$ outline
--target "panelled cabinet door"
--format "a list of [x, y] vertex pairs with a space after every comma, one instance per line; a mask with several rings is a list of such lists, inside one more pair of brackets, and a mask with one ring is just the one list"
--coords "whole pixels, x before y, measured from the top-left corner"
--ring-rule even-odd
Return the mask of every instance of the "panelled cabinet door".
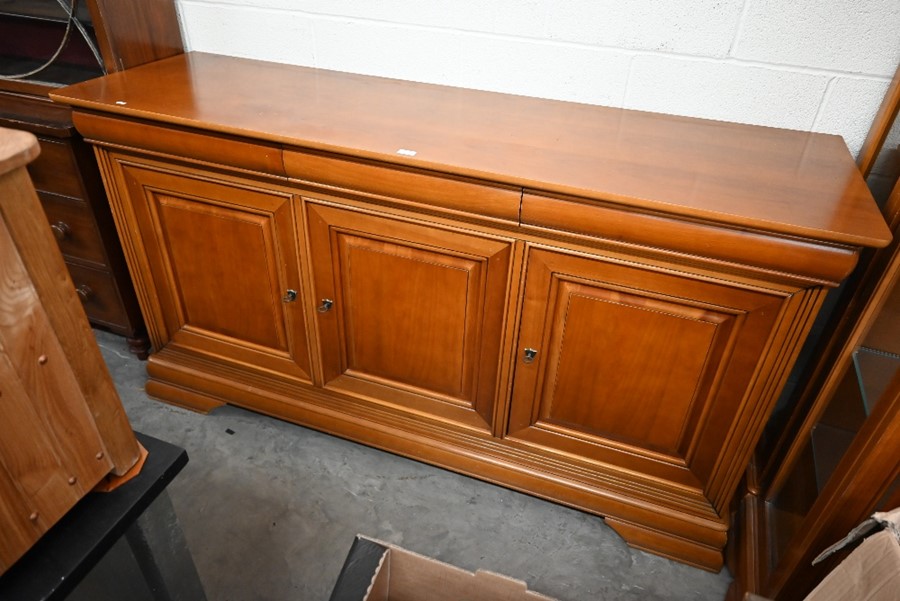
[[482, 430], [492, 431], [512, 248], [510, 241], [316, 204], [308, 204], [308, 218], [318, 314], [325, 386], [399, 409]]
[[195, 170], [177, 171], [171, 167], [112, 155], [127, 194], [122, 209], [131, 213], [124, 221], [135, 226], [132, 237], [135, 242], [132, 270], [138, 267], [137, 281], [155, 348], [172, 345], [244, 366], [252, 366], [310, 382], [310, 361], [302, 303], [297, 301], [301, 284], [297, 238], [291, 194]]
[[527, 255], [527, 276], [507, 437], [530, 446], [583, 460], [610, 474], [613, 482], [632, 489], [639, 485], [650, 497], [701, 501], [711, 496], [727, 471], [721, 463], [728, 433], [742, 412], [748, 387], [778, 318], [785, 295], [693, 279], [688, 275], [572, 255], [531, 247]]

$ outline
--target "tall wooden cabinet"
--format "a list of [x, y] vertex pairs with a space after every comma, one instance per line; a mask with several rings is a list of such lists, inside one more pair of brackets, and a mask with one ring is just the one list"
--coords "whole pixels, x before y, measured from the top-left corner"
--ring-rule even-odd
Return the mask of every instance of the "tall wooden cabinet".
[[52, 97], [75, 107], [75, 125], [94, 146], [155, 351], [148, 364], [150, 395], [201, 410], [231, 402], [603, 515], [631, 544], [708, 569], [721, 568], [732, 498], [758, 437], [827, 290], [851, 272], [861, 247], [886, 245], [890, 235], [840, 138], [501, 95], [190, 53], [61, 90]]
[[900, 72], [899, 68], [859, 159], [861, 172], [869, 173], [878, 156], [882, 179], [893, 178], [894, 186], [882, 209], [895, 238], [888, 247], [866, 253], [854, 277], [847, 283], [798, 390], [793, 398], [788, 420], [773, 420], [768, 428], [777, 432], [756, 450], [737, 515], [733, 551], [730, 555], [735, 579], [728, 599], [741, 599], [746, 591], [785, 601], [804, 598], [847, 553], [848, 549], [814, 565], [812, 560], [876, 511], [887, 511], [900, 506], [900, 285], [900, 188], [896, 148], [881, 148], [896, 118], [900, 104]]
[[[146, 333], [92, 151], [74, 129], [69, 108], [49, 102], [48, 92], [60, 87], [182, 52], [181, 37], [173, 0], [88, 0], [58, 3], [54, 0], [6, 0], [0, 3], [0, 126], [29, 131], [38, 137], [42, 153], [28, 168], [80, 298], [92, 324], [127, 337], [132, 351], [144, 357], [149, 347]], [[66, 11], [72, 6], [76, 10], [70, 18]]]
[[[804, 597], [846, 554], [839, 554], [818, 565], [811, 563], [819, 554], [876, 511], [888, 511], [900, 505], [900, 338], [900, 255], [896, 241], [869, 266], [868, 279], [853, 297], [847, 310], [856, 316], [841, 335], [843, 339], [831, 369], [820, 387], [815, 388], [812, 403], [776, 460], [752, 476], [751, 485], [758, 483], [743, 499], [738, 526], [739, 535], [734, 568], [738, 575], [731, 598], [738, 599], [745, 589], [785, 601]], [[900, 186], [896, 187], [888, 209], [900, 216]]]

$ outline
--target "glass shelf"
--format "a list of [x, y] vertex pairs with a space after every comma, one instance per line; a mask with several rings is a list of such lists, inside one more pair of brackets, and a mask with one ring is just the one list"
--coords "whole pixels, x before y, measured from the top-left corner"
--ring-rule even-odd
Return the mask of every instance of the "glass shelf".
[[774, 550], [770, 557], [773, 568], [804, 523], [806, 517], [853, 442], [857, 433], [885, 393], [891, 381], [900, 369], [900, 355], [860, 346], [853, 354], [852, 367], [847, 370], [839, 386], [819, 420], [813, 427], [802, 452], [798, 455], [782, 488], [768, 503], [768, 527]]
[[869, 348], [861, 347], [853, 353], [853, 360], [862, 395], [862, 399], [867, 415], [872, 411], [875, 405], [884, 393], [900, 366], [900, 356], [891, 353]]
[[816, 492], [820, 493], [840, 462], [856, 435], [856, 431], [837, 428], [820, 422], [814, 427], [811, 435], [814, 458], [814, 468], [816, 476]]
[[[816, 462], [823, 453], [815, 448], [815, 444], [827, 441], [827, 434], [833, 433], [834, 428], [829, 428], [829, 432], [816, 434], [815, 429], [805, 443], [794, 463], [791, 475], [785, 482], [777, 495], [767, 503], [767, 525], [772, 546], [772, 551], [769, 556], [771, 562], [770, 569], [774, 569], [778, 560], [789, 546], [794, 536], [800, 529], [806, 516], [820, 494], [821, 484], [827, 476]], [[829, 457], [829, 462], [835, 462], [834, 457]]]

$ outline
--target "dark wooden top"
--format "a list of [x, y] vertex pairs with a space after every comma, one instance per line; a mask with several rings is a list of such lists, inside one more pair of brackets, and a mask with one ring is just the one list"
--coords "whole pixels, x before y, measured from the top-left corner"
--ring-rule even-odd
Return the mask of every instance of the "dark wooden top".
[[[515, 185], [532, 191], [567, 194], [784, 235], [852, 245], [884, 246], [891, 236], [844, 142], [838, 136], [762, 127], [539, 99], [357, 75], [192, 52], [72, 86], [50, 94], [53, 99], [80, 108], [237, 135], [298, 147], [319, 149]], [[413, 158], [396, 154], [401, 148], [417, 152]]]

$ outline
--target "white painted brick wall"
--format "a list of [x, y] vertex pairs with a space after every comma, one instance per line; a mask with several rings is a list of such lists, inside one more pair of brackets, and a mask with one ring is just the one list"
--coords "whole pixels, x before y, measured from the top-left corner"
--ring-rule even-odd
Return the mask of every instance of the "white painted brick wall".
[[177, 0], [186, 42], [189, 49], [367, 74], [643, 110], [838, 134], [843, 136], [852, 152], [857, 153], [900, 57], [900, 0], [566, 0], [257, 0]]
[[315, 62], [314, 21], [302, 14], [258, 8], [235, 6], [223, 6], [201, 3], [186, 3], [181, 6], [180, 15], [184, 32], [189, 42], [189, 48], [213, 53], [256, 58], [277, 62], [313, 66]]
[[736, 58], [772, 63], [819, 68], [856, 73], [866, 73], [891, 77], [896, 68], [900, 54], [900, 0], [750, 0], [740, 37], [735, 45], [734, 54]]
[[742, 10], [743, 0], [580, 0], [568, 2], [547, 2], [550, 37], [580, 43], [620, 48], [717, 57], [724, 57], [728, 53]]
[[710, 60], [668, 56], [655, 54], [639, 56], [634, 59], [625, 103], [627, 107], [651, 111], [796, 129], [809, 130], [814, 124], [818, 106], [825, 92], [829, 77], [824, 75], [765, 68], [760, 66]]
[[857, 130], [853, 127], [854, 122], [871, 123], [875, 116], [888, 87], [888, 81], [842, 77], [836, 77], [830, 83], [821, 106], [817, 120], [811, 130], [822, 132], [844, 132], [845, 140], [850, 148], [860, 148], [864, 140], [868, 130]]

